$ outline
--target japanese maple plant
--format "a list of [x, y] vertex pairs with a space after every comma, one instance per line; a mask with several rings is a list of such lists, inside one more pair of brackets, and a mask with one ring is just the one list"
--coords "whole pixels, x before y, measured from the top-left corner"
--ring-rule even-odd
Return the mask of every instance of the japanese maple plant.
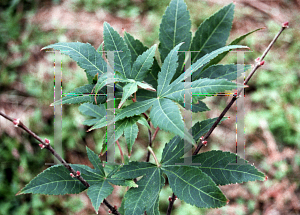
[[[54, 195], [77, 194], [86, 190], [97, 214], [102, 201], [108, 208], [110, 213], [130, 215], [159, 214], [159, 195], [163, 186], [170, 186], [174, 194], [169, 199], [167, 214], [171, 214], [173, 203], [178, 199], [200, 208], [218, 208], [227, 204], [228, 200], [218, 186], [266, 179], [265, 175], [235, 153], [216, 150], [199, 153], [202, 146], [207, 144], [207, 139], [218, 124], [225, 120], [224, 115], [230, 107], [237, 99], [256, 70], [264, 64], [263, 59], [282, 31], [288, 27], [288, 23], [283, 23], [279, 32], [261, 57], [257, 59], [251, 73], [242, 85], [232, 82], [252, 66], [244, 64], [243, 71], [237, 71], [237, 64], [218, 64], [230, 50], [236, 50], [249, 48], [238, 44], [247, 36], [259, 30], [255, 30], [239, 37], [226, 46], [232, 25], [235, 4], [229, 4], [204, 21], [192, 37], [190, 15], [184, 0], [172, 0], [163, 15], [159, 30], [159, 45], [155, 44], [149, 48], [126, 31], [122, 38], [109, 23], [104, 22], [104, 41], [98, 49], [87, 43], [74, 42], [53, 44], [43, 48], [43, 50], [51, 48], [67, 55], [77, 62], [80, 67], [84, 69], [89, 83], [77, 88], [59, 101], [55, 101], [52, 105], [63, 104], [80, 104], [79, 111], [83, 114], [92, 118], [83, 122], [84, 125], [92, 126], [89, 131], [115, 124], [114, 135], [109, 136], [103, 147], [108, 150], [111, 143], [120, 145], [118, 139], [124, 134], [128, 151], [127, 155], [120, 149], [122, 156], [122, 164], [102, 162], [98, 155], [87, 147], [87, 155], [94, 168], [79, 164], [69, 164], [57, 154], [47, 139], [43, 140], [18, 120], [1, 113], [1, 115], [28, 132], [40, 142], [41, 148], [49, 150], [62, 164], [51, 166], [37, 176], [18, 193], [21, 194], [29, 193]], [[210, 110], [202, 100], [207, 95], [216, 94], [225, 91], [231, 92], [233, 98], [219, 117], [197, 122], [187, 131], [182, 115], [186, 102], [186, 92], [191, 94], [192, 113], [197, 113]], [[133, 145], [139, 132], [138, 123], [148, 128], [149, 142], [147, 161], [134, 161], [130, 160]], [[164, 145], [160, 161], [152, 148], [152, 143], [160, 129], [177, 135]], [[112, 185], [129, 187], [119, 208], [105, 199], [111, 194], [114, 189]], [[106, 94], [109, 86], [115, 86], [114, 93], [116, 112], [112, 119], [107, 120], [107, 99]], [[185, 143], [194, 145], [191, 157], [187, 156], [185, 150]], [[188, 51], [191, 51], [189, 69], [187, 62]], [[150, 155], [154, 157], [155, 163], [148, 162]], [[187, 81], [188, 75], [186, 71], [190, 71], [190, 82]], [[184, 159], [193, 161], [187, 164]], [[159, 52], [160, 58], [154, 55]], [[190, 83], [190, 88], [184, 85]], [[167, 179], [169, 185], [164, 185]]]

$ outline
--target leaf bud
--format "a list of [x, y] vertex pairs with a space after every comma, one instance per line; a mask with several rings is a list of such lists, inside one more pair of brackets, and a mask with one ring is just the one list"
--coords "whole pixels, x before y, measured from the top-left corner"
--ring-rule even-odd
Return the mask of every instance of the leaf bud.
[[288, 21], [283, 23], [282, 22], [282, 27], [287, 28], [289, 27], [289, 22]]
[[13, 122], [13, 124], [16, 126], [14, 127], [18, 127], [20, 121], [19, 117], [18, 119], [14, 119]]
[[45, 142], [48, 146], [50, 142], [51, 141], [46, 138], [45, 139]]

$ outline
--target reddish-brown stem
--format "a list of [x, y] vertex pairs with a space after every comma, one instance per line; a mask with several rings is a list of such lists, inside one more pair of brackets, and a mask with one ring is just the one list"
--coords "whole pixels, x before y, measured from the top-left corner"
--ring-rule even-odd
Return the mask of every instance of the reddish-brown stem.
[[[125, 164], [124, 159], [124, 158], [123, 154], [122, 149], [118, 140], [116, 140], [116, 142], [118, 146], [120, 153], [121, 159], [123, 164]], [[130, 152], [129, 151], [129, 153], [130, 153]]]
[[148, 146], [147, 149], [149, 150], [153, 157], [157, 166], [160, 167], [159, 161], [158, 160], [154, 152], [150, 146]]
[[168, 209], [167, 210], [167, 214], [171, 214], [172, 208], [175, 200], [175, 196], [176, 197], [174, 193], [173, 193], [170, 201], [169, 202]]
[[[238, 92], [239, 93], [235, 94], [229, 103], [225, 108], [216, 121], [212, 126], [208, 132], [207, 132], [203, 138], [201, 138], [197, 145], [197, 147], [193, 154], [194, 155], [198, 154], [203, 145], [203, 142], [206, 141], [211, 134], [217, 126], [227, 112], [230, 108], [234, 102], [239, 96], [244, 89], [245, 88], [241, 88]], [[244, 85], [246, 85], [249, 81], [255, 72], [259, 67], [263, 65], [264, 62], [262, 62], [264, 58], [270, 50], [273, 45], [276, 41], [280, 35], [280, 34], [288, 27], [283, 25], [279, 32], [278, 33], [266, 49], [253, 69], [244, 82]], [[173, 205], [175, 200], [175, 194], [173, 193], [171, 201], [169, 203], [168, 209], [166, 215], [170, 215], [172, 210]]]
[[[48, 144], [44, 141], [37, 135], [28, 128], [20, 121], [19, 120], [18, 127], [19, 127], [23, 129], [28, 133], [42, 144], [43, 144], [44, 148], [51, 152], [72, 174], [87, 188], [91, 187], [90, 186], [88, 182], [80, 175], [77, 176], [77, 174], [75, 170], [52, 148], [53, 147], [49, 144]], [[105, 199], [104, 198], [103, 203], [113, 212], [111, 213], [118, 215], [122, 215]], [[0, 115], [12, 122], [14, 122], [14, 119], [5, 114], [0, 111]]]
[[160, 128], [157, 126], [157, 127], [154, 134], [153, 133], [152, 139], [152, 143], [156, 137], [157, 134]]

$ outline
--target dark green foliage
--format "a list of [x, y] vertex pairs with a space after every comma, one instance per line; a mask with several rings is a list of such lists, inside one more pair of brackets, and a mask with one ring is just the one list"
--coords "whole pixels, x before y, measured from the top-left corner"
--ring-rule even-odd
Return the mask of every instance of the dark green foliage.
[[[115, 75], [112, 79], [107, 72], [108, 64], [102, 57], [102, 55], [89, 44], [79, 43], [59, 43], [47, 46], [43, 49], [52, 48], [70, 56], [83, 68], [89, 79], [90, 84], [75, 89], [72, 93], [82, 93], [86, 95], [77, 97], [70, 94], [57, 103], [84, 103], [79, 107], [80, 113], [93, 118], [83, 121], [84, 125], [92, 126], [89, 130], [98, 129], [115, 123], [115, 141], [124, 133], [129, 155], [139, 132], [137, 122], [148, 127], [147, 123], [142, 114], [150, 110], [149, 116], [153, 126], [177, 135], [165, 145], [160, 163], [155, 164], [135, 161], [125, 162], [128, 164], [104, 169], [98, 156], [87, 147], [87, 154], [95, 169], [82, 165], [72, 164], [73, 169], [80, 171], [82, 176], [90, 185], [87, 192], [96, 211], [105, 197], [111, 194], [113, 190], [112, 184], [131, 187], [126, 193], [122, 203], [122, 210], [125, 215], [141, 215], [146, 211], [148, 215], [153, 214], [159, 214], [159, 194], [165, 183], [163, 175], [167, 177], [172, 190], [178, 198], [192, 205], [203, 208], [215, 208], [225, 206], [227, 199], [217, 185], [221, 185], [258, 180], [264, 180], [264, 174], [241, 158], [245, 165], [229, 165], [235, 161], [237, 155], [228, 152], [214, 151], [199, 154], [192, 157], [192, 161], [203, 164], [199, 166], [183, 165], [184, 147], [184, 139], [190, 143], [195, 144], [209, 129], [216, 119], [208, 119], [197, 123], [191, 128], [191, 132], [186, 132], [183, 118], [178, 105], [184, 106], [184, 102], [186, 90], [190, 90], [193, 95], [202, 95], [214, 94], [244, 86], [231, 82], [245, 71], [237, 71], [237, 66], [232, 64], [222, 65], [210, 64], [219, 61], [232, 49], [247, 48], [236, 43], [253, 32], [239, 38], [226, 47], [226, 43], [231, 29], [234, 11], [234, 4], [229, 4], [202, 23], [192, 38], [191, 23], [189, 12], [184, 0], [172, 0], [163, 17], [160, 28], [158, 48], [162, 65], [154, 58], [157, 44], [149, 48], [125, 31], [124, 39], [108, 23], [104, 22], [104, 45], [99, 48], [108, 51], [114, 51], [114, 69]], [[60, 164], [47, 169], [36, 177], [20, 193], [34, 193], [58, 195], [69, 193], [78, 193], [86, 189], [79, 181], [71, 177], [66, 169]], [[95, 100], [88, 93], [105, 94], [107, 85], [116, 83], [116, 105], [118, 109], [114, 120], [107, 122], [106, 117], [106, 95], [96, 95]], [[183, 68], [185, 58], [185, 54], [179, 51], [198, 51], [192, 58], [191, 72], [192, 76], [191, 89], [185, 89], [184, 84], [186, 74]], [[192, 101], [194, 113], [209, 110], [201, 99], [196, 96]], [[130, 96], [135, 96], [137, 100], [130, 104]], [[131, 180], [141, 176], [142, 178], [135, 183]], [[246, 65], [245, 70], [251, 66]]]

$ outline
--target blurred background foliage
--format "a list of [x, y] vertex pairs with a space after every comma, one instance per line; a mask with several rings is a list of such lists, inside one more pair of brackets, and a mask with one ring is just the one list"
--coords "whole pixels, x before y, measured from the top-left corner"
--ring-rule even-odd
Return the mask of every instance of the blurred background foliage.
[[[254, 4], [249, 1], [237, 2], [235, 10], [235, 17], [229, 42], [238, 36], [265, 25], [266, 29], [249, 36], [241, 43], [250, 47], [252, 52], [245, 53], [245, 64], [253, 64], [256, 57], [260, 56], [279, 29], [282, 22], [289, 20], [291, 27], [284, 32], [265, 59], [266, 63], [252, 78], [246, 91], [245, 110], [246, 159], [268, 175], [268, 180], [264, 182], [255, 182], [220, 187], [231, 203], [220, 209], [199, 209], [179, 201], [175, 202], [173, 214], [300, 214], [299, 196], [300, 136], [300, 94], [299, 81], [300, 43], [299, 18], [300, 4], [298, 0], [283, 1], [258, 1]], [[53, 65], [55, 57], [52, 52], [40, 52], [41, 48], [52, 43], [78, 41], [91, 43], [96, 49], [103, 40], [102, 36], [104, 20], [108, 22], [121, 33], [123, 28], [145, 43], [149, 47], [158, 41], [158, 32], [160, 20], [170, 0], [88, 0], [49, 0], [45, 1], [23, 0], [1, 0], [0, 8], [0, 110], [14, 118], [20, 118], [30, 129], [43, 138], [48, 137], [53, 143], [54, 123], [53, 107], [48, 107], [53, 101]], [[18, 191], [39, 173], [49, 166], [54, 160], [48, 152], [40, 149], [36, 140], [20, 129], [15, 129], [11, 123], [0, 117], [0, 214], [95, 214], [85, 192], [78, 195], [52, 196], [40, 195], [16, 195]], [[85, 146], [89, 147], [97, 153], [101, 152], [102, 142], [105, 137], [105, 130], [101, 129], [87, 133], [88, 128], [80, 123], [85, 119], [78, 111], [78, 105], [63, 105], [62, 137], [64, 150], [63, 155], [68, 162], [90, 165], [86, 155]], [[234, 106], [228, 114], [231, 118], [218, 127], [210, 138], [208, 146], [203, 150], [219, 149], [235, 152], [235, 111]], [[191, 15], [193, 33], [205, 19], [231, 1], [207, 1], [185, 0]], [[87, 83], [86, 74], [68, 56], [62, 56], [62, 79], [63, 93], [67, 93], [77, 87]], [[211, 97], [206, 99], [211, 111], [201, 115], [193, 115], [193, 122], [201, 118], [218, 116], [228, 102], [228, 97]], [[133, 150], [132, 160], [142, 160], [146, 158], [147, 130], [140, 126], [140, 132]], [[155, 153], [160, 157], [164, 146], [174, 135], [160, 130], [154, 144]], [[167, 198], [173, 193], [166, 185], [160, 195], [160, 204], [161, 214], [165, 214], [168, 204]], [[108, 200], [119, 207], [126, 189], [117, 187]], [[231, 53], [222, 63], [236, 62], [236, 56]], [[107, 208], [103, 206], [98, 213], [107, 214]], [[120, 156], [116, 147], [116, 160], [120, 162]], [[119, 142], [124, 145], [125, 141], [122, 137]]]

